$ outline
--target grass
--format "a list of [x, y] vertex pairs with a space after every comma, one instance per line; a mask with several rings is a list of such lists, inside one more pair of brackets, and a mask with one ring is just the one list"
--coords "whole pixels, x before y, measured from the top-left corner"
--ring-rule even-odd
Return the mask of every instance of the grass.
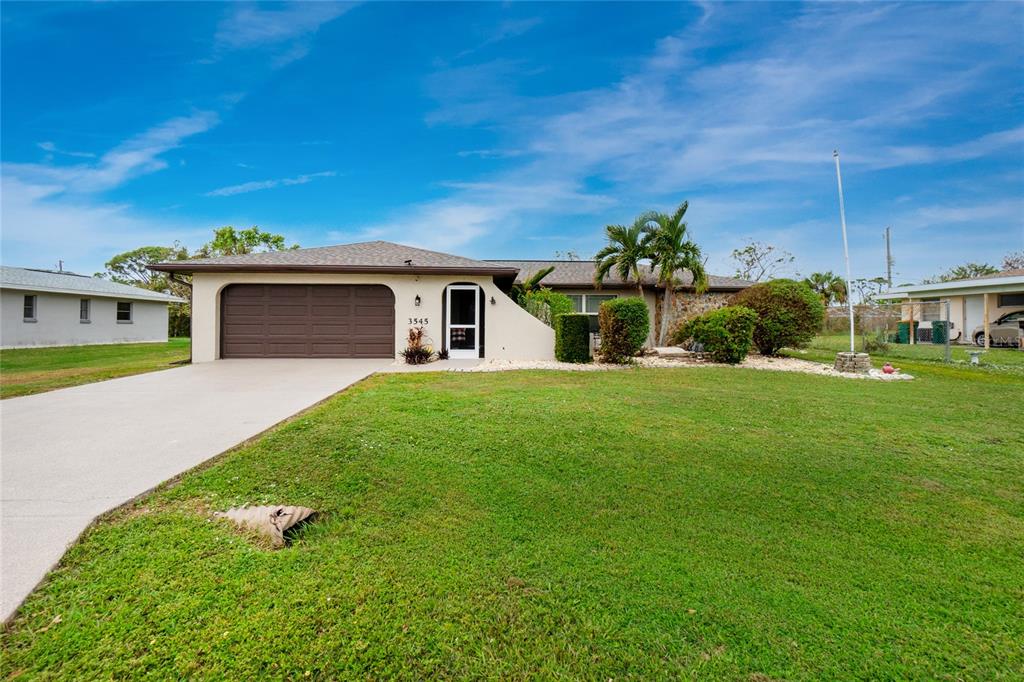
[[[951, 360], [953, 364], [966, 365], [970, 363], [970, 351], [983, 351], [981, 358], [981, 367], [992, 370], [1013, 372], [1024, 376], [1024, 351], [1006, 348], [992, 348], [985, 350], [973, 345], [968, 346], [951, 344]], [[871, 355], [891, 361], [908, 360], [916, 362], [945, 363], [945, 346], [941, 344], [922, 343], [924, 344], [888, 344], [886, 351], [874, 352]], [[815, 350], [829, 351], [833, 359], [835, 352], [849, 350], [849, 334], [830, 334], [815, 337], [809, 346]], [[863, 350], [863, 339], [859, 335], [854, 343], [858, 351]]]
[[[1024, 674], [1024, 438], [1020, 430], [1023, 381], [1014, 376], [923, 364], [916, 381], [889, 383], [727, 368], [625, 370], [621, 372], [378, 375], [91, 528], [5, 631], [0, 673], [24, 678], [79, 679], [132, 677], [253, 679], [430, 678], [852, 679], [1020, 679]], [[285, 549], [272, 552], [209, 513], [235, 504], [282, 502], [309, 505], [323, 513]]]
[[28, 395], [67, 387], [168, 368], [174, 364], [188, 361], [190, 354], [190, 338], [172, 338], [166, 343], [146, 343], [12, 349], [0, 351], [0, 398]]

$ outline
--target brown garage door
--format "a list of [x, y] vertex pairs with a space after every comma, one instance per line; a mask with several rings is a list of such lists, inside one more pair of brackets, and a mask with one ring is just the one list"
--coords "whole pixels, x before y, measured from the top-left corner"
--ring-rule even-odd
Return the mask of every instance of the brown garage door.
[[381, 285], [259, 285], [241, 284], [228, 286], [222, 294], [222, 315], [221, 356], [225, 358], [292, 357], [354, 358], [394, 358], [394, 296], [390, 289]]

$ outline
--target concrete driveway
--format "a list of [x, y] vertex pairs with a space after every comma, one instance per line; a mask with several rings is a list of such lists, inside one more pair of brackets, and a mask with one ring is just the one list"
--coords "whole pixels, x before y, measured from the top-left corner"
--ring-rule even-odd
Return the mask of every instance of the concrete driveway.
[[388, 365], [390, 360], [263, 359], [217, 361], [0, 401], [0, 620], [6, 620], [93, 519], [180, 473], [199, 464]]

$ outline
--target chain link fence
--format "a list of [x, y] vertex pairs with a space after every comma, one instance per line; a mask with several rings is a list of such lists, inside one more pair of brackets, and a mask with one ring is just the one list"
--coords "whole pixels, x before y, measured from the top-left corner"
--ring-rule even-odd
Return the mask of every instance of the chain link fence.
[[[957, 303], [946, 299], [925, 302], [905, 303], [873, 303], [854, 306], [854, 349], [890, 360], [900, 359], [960, 364], [972, 364], [1024, 374], [1024, 353], [1019, 349], [1017, 333], [990, 333], [991, 348], [984, 349], [984, 335], [964, 320], [964, 313]], [[837, 352], [850, 350], [850, 332], [849, 312], [847, 306], [832, 306], [827, 309], [822, 331], [811, 343], [812, 348]]]

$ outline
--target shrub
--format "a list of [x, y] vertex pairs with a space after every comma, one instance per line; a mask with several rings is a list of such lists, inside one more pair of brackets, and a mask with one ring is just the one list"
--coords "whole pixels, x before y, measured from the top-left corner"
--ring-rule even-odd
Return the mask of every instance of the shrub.
[[555, 341], [555, 358], [562, 362], [583, 363], [590, 363], [590, 344], [589, 315], [574, 313], [561, 313], [554, 317]]
[[540, 289], [523, 294], [519, 301], [521, 306], [540, 320], [553, 327], [555, 318], [559, 315], [574, 312], [572, 300], [567, 296], [549, 289]]
[[784, 347], [801, 347], [807, 345], [821, 327], [824, 316], [824, 307], [818, 295], [806, 284], [787, 279], [778, 279], [754, 285], [734, 295], [730, 301], [731, 305], [741, 305], [753, 310], [759, 315], [753, 334], [753, 343], [763, 355], [772, 355]]
[[433, 355], [431, 348], [424, 344], [424, 328], [420, 326], [410, 328], [408, 336], [407, 347], [401, 353], [407, 364], [417, 365], [426, 363], [430, 361]]
[[686, 322], [677, 329], [673, 337], [673, 343], [680, 343], [690, 338], [701, 344], [704, 350], [717, 362], [735, 364], [743, 361], [752, 345], [753, 334], [757, 321], [757, 314], [749, 308], [741, 306], [731, 306], [707, 312]]
[[619, 364], [624, 364], [637, 354], [643, 346], [648, 336], [650, 323], [647, 305], [643, 299], [636, 297], [614, 298], [601, 304], [599, 312], [599, 324], [601, 336], [600, 356], [603, 361]]

